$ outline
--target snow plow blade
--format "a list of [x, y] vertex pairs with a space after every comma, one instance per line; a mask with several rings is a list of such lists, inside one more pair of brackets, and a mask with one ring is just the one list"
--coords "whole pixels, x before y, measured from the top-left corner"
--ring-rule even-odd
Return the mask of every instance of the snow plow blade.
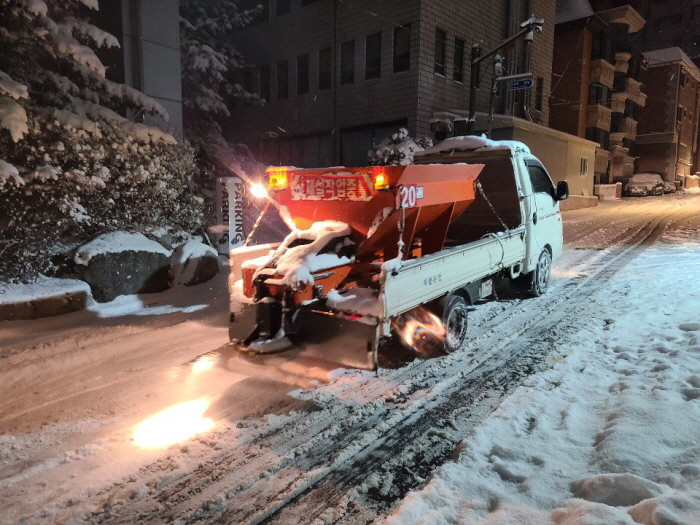
[[304, 309], [300, 309], [296, 322], [299, 330], [298, 334], [299, 340], [303, 342], [303, 353], [308, 356], [345, 367], [373, 370], [377, 368], [378, 333], [379, 326], [375, 324], [368, 324], [345, 317], [341, 317], [325, 312]]
[[239, 312], [231, 314], [231, 323], [229, 329], [230, 338], [238, 352], [248, 355], [262, 355], [280, 352], [294, 348], [298, 350], [300, 355], [344, 367], [372, 370], [377, 369], [378, 325], [360, 321], [326, 312], [303, 308], [299, 309], [291, 327], [289, 336], [264, 340], [259, 339], [259, 332], [258, 305], [244, 304]]

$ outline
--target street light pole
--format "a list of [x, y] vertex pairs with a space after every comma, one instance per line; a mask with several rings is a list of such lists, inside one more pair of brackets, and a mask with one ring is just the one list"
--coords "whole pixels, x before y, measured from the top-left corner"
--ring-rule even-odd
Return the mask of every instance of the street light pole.
[[482, 56], [481, 44], [475, 43], [472, 47], [472, 51], [470, 59], [471, 64], [469, 114], [468, 123], [468, 134], [473, 134], [475, 129], [476, 95], [480, 81], [479, 74], [480, 70], [479, 66], [485, 60], [498, 53], [504, 51], [515, 44], [518, 39], [525, 37], [530, 41], [533, 37], [535, 32], [541, 33], [544, 21], [533, 16], [529, 19], [521, 24], [521, 30], [507, 39], [503, 41], [494, 48]]
[[480, 60], [482, 49], [480, 43], [475, 43], [472, 47], [470, 58], [471, 63], [470, 74], [470, 90], [469, 109], [468, 134], [473, 135], [475, 124], [474, 120], [476, 108], [476, 94], [480, 81], [479, 77], [480, 69]]

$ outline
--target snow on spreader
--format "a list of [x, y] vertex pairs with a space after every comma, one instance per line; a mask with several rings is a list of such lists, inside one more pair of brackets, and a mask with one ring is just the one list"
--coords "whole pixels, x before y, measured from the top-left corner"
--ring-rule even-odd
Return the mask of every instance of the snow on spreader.
[[[478, 155], [456, 156], [453, 164], [318, 169], [268, 168], [267, 175], [269, 197], [293, 230], [279, 245], [248, 246], [231, 251], [231, 314], [230, 337], [239, 350], [250, 354], [274, 353], [293, 347], [302, 348], [304, 354], [345, 366], [376, 369], [380, 344], [397, 329], [404, 341], [417, 343], [422, 336], [441, 337], [447, 350], [457, 349], [466, 337], [467, 305], [491, 294], [493, 278], [499, 274], [514, 278], [528, 269], [534, 275], [540, 250], [533, 261], [527, 261], [527, 227], [521, 213], [522, 182], [515, 165], [516, 150], [511, 147]], [[464, 225], [451, 229], [475, 201], [481, 204]], [[483, 187], [492, 187], [501, 204], [494, 206]], [[476, 183], [482, 172], [490, 176], [491, 184]], [[559, 248], [561, 244], [561, 225], [559, 221]], [[542, 265], [548, 279], [549, 266]]]

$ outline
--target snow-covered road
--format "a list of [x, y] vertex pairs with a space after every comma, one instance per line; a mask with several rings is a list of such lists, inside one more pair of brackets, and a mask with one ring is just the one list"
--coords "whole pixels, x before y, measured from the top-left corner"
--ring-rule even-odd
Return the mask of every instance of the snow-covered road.
[[[227, 350], [224, 279], [188, 290], [187, 298], [176, 290], [147, 298], [148, 306], [126, 300], [58, 318], [0, 324], [0, 509], [0, 523], [102, 522], [115, 523], [157, 522], [251, 523], [275, 520], [286, 523], [362, 523], [381, 519], [399, 505], [392, 522], [463, 522], [525, 523], [518, 512], [530, 512], [529, 523], [590, 523], [586, 521], [554, 521], [549, 512], [560, 507], [581, 513], [585, 506], [568, 504], [572, 481], [610, 473], [615, 453], [631, 455], [629, 444], [639, 442], [639, 419], [656, 421], [621, 395], [628, 390], [652, 396], [652, 381], [673, 383], [667, 389], [689, 399], [665, 401], [663, 423], [672, 427], [676, 410], [683, 422], [673, 436], [698, 428], [694, 378], [699, 375], [696, 332], [679, 328], [700, 321], [700, 302], [694, 277], [700, 265], [700, 196], [675, 195], [625, 201], [565, 214], [566, 251], [555, 266], [553, 286], [544, 298], [486, 303], [478, 307], [470, 320], [473, 335], [462, 352], [374, 373], [325, 370], [284, 353], [258, 365]], [[203, 432], [172, 447], [138, 440], [137, 424], [173, 405], [190, 410], [176, 416], [180, 426]], [[669, 497], [666, 488], [696, 489], [683, 473], [700, 469], [688, 438], [677, 438], [678, 453], [688, 460], [675, 471], [660, 459], [656, 468], [629, 472], [655, 483], [654, 496]], [[606, 463], [587, 453], [614, 421], [619, 422]], [[613, 419], [614, 399], [633, 416]], [[439, 473], [422, 491], [403, 497], [420, 486], [436, 467]], [[653, 453], [640, 446], [639, 458]], [[591, 402], [574, 403], [578, 395]]]

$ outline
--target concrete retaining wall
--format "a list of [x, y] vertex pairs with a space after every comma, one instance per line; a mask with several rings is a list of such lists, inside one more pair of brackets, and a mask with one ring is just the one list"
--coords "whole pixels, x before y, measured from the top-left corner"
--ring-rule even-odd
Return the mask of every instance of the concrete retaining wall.
[[85, 291], [75, 291], [48, 297], [42, 297], [31, 301], [0, 304], [0, 321], [15, 320], [35, 319], [65, 314], [83, 309], [87, 306], [89, 299], [89, 293]]
[[598, 196], [599, 200], [617, 200], [621, 199], [622, 193], [622, 183], [619, 182], [614, 184], [605, 184], [595, 185], [594, 190], [594, 194]]
[[560, 211], [569, 211], [597, 206], [599, 202], [598, 197], [594, 196], [584, 196], [570, 195], [569, 198], [563, 201], [560, 201]]

